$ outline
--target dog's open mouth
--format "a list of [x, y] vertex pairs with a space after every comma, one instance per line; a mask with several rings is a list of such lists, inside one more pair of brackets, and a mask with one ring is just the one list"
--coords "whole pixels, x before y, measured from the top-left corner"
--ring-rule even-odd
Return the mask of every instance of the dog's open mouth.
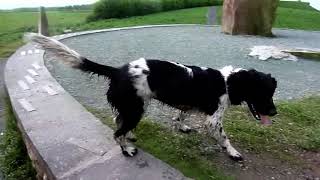
[[271, 125], [272, 123], [272, 122], [269, 117], [268, 115], [263, 115], [257, 112], [253, 105], [254, 104], [248, 104], [249, 109], [252, 114], [253, 115], [255, 119], [261, 122], [261, 124], [266, 125]]

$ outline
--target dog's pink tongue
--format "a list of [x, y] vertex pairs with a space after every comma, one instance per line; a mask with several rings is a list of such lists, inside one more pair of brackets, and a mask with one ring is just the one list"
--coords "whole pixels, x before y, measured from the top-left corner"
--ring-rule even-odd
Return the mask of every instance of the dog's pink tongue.
[[265, 115], [260, 115], [261, 120], [261, 124], [266, 125], [272, 125], [272, 121], [268, 118], [270, 117]]

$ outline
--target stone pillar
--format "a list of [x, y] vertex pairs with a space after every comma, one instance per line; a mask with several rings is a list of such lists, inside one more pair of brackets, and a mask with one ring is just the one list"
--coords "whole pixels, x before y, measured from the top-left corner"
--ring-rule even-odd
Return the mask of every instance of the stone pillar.
[[216, 8], [217, 7], [213, 6], [209, 8], [207, 16], [207, 24], [210, 25], [214, 25], [216, 22]]
[[40, 7], [39, 12], [38, 30], [38, 33], [46, 36], [49, 36], [48, 27], [48, 22], [46, 14], [45, 9], [44, 7]]
[[272, 31], [272, 26], [274, 21], [276, 17], [276, 11], [278, 4], [279, 0], [224, 0], [223, 8], [222, 23], [222, 31], [227, 34], [235, 35], [239, 34], [250, 35], [273, 36]]

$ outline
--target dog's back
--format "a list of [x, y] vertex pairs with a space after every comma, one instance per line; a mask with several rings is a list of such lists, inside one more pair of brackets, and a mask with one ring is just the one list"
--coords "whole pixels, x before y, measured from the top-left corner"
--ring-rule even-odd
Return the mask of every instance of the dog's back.
[[180, 109], [187, 110], [194, 109], [206, 113], [211, 113], [216, 110], [219, 101], [219, 97], [226, 92], [224, 79], [220, 72], [211, 68], [205, 69], [195, 66], [188, 66], [172, 62], [156, 60], [146, 60], [148, 66], [150, 70], [147, 80], [150, 88], [154, 95], [154, 98], [169, 105]]

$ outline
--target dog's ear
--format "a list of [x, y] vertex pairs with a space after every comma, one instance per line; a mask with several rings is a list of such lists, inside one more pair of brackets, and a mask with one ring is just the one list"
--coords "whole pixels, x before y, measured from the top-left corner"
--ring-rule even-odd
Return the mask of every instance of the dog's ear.
[[246, 71], [242, 70], [242, 71], [237, 72], [230, 75], [227, 81], [229, 98], [230, 98], [231, 104], [236, 105], [240, 105], [242, 101], [245, 101], [250, 87], [250, 83], [247, 83], [250, 81], [248, 81], [250, 77], [249, 73]]

